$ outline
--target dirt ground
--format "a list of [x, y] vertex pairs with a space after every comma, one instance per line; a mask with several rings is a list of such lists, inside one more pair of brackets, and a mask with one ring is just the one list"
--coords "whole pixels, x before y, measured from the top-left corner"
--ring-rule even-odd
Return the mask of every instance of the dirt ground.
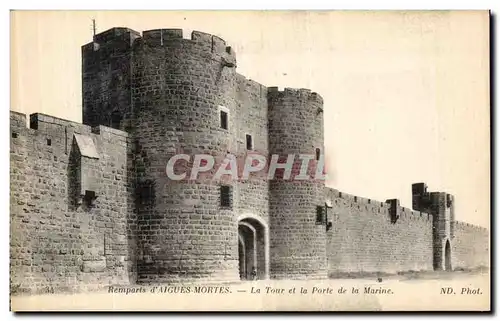
[[67, 294], [15, 295], [11, 296], [11, 311], [18, 311], [398, 311], [415, 310], [419, 311], [454, 310], [488, 311], [490, 307], [490, 272], [482, 268], [474, 271], [434, 272], [411, 272], [393, 275], [383, 275], [377, 273], [314, 281], [272, 280], [249, 281], [229, 284], [204, 284], [132, 286], [107, 288], [99, 292]]

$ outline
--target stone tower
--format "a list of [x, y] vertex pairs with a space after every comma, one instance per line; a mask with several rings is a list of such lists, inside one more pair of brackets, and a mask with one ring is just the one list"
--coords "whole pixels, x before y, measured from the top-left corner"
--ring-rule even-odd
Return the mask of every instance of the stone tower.
[[418, 211], [427, 212], [433, 215], [433, 266], [435, 270], [453, 270], [452, 266], [451, 243], [454, 236], [454, 201], [452, 195], [442, 192], [428, 192], [426, 183], [416, 183], [412, 185], [412, 197], [413, 209]]
[[132, 112], [132, 68], [133, 52], [132, 47], [134, 40], [140, 37], [139, 32], [126, 28], [113, 28], [94, 36], [93, 42], [82, 46], [82, 89], [83, 123], [92, 126], [103, 125], [118, 129], [126, 129], [127, 124], [124, 120], [128, 119]]
[[[275, 278], [326, 278], [326, 230], [322, 220], [317, 220], [317, 210], [324, 207], [324, 180], [316, 179], [314, 173], [319, 160], [324, 155], [323, 128], [323, 101], [320, 95], [305, 89], [295, 90], [287, 88], [283, 91], [279, 91], [275, 88], [269, 88], [268, 92], [269, 126], [269, 153], [279, 155], [282, 162], [286, 162], [288, 155], [295, 154], [294, 168], [291, 179], [287, 179], [278, 173], [270, 183], [271, 276]], [[299, 154], [313, 155], [310, 179], [304, 180], [295, 180], [294, 176], [300, 168]]]
[[[326, 278], [326, 239], [325, 222], [318, 218], [318, 209], [324, 208], [324, 180], [315, 178], [314, 170], [324, 155], [323, 138], [323, 98], [307, 89], [279, 91], [275, 88], [268, 88], [237, 74], [235, 52], [219, 37], [196, 31], [187, 40], [180, 29], [162, 29], [145, 31], [141, 34], [126, 28], [114, 28], [95, 36], [92, 42], [82, 47], [83, 117], [84, 123], [94, 126], [101, 124], [129, 132], [130, 141], [128, 180], [135, 209], [129, 221], [130, 229], [135, 233], [137, 277], [139, 281], [154, 282], [182, 278], [231, 280], [250, 277], [254, 268], [259, 278]], [[298, 181], [276, 177], [272, 180], [207, 180], [190, 178], [190, 170], [195, 160], [193, 155], [201, 154], [213, 156], [217, 165], [229, 154], [240, 157], [256, 152], [265, 156], [277, 154], [286, 159], [288, 154], [295, 154], [295, 161], [300, 163], [299, 154], [310, 155], [310, 179]], [[187, 174], [181, 180], [173, 180], [166, 173], [166, 167], [172, 157], [180, 154], [188, 155], [175, 163], [174, 174]]]
[[[132, 135], [133, 151], [131, 169], [135, 194], [138, 249], [137, 272], [139, 281], [165, 281], [178, 278], [238, 280], [238, 258], [237, 227], [231, 205], [222, 208], [220, 197], [221, 184], [216, 181], [193, 181], [189, 179], [189, 170], [184, 180], [170, 180], [166, 174], [166, 165], [171, 157], [180, 153], [188, 155], [209, 154], [217, 159], [234, 151], [234, 145], [227, 128], [220, 128], [220, 106], [234, 111], [235, 55], [222, 39], [205, 33], [193, 32], [190, 39], [183, 39], [182, 29], [163, 29], [144, 31], [141, 38], [135, 31], [123, 28], [115, 28], [96, 36], [93, 43], [84, 46], [83, 53], [84, 122], [92, 123], [96, 119], [109, 119], [108, 125], [126, 130]], [[192, 163], [192, 158], [185, 161], [180, 161], [175, 165], [188, 169]]]

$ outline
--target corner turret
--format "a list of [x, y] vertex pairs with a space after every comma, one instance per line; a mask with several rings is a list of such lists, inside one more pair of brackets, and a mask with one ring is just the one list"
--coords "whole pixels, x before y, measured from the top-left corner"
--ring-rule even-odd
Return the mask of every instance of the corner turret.
[[427, 212], [433, 215], [433, 239], [434, 261], [433, 265], [435, 270], [452, 270], [451, 251], [451, 243], [454, 236], [454, 208], [453, 195], [443, 192], [428, 192], [426, 183], [416, 183], [412, 185], [412, 201], [414, 210]]

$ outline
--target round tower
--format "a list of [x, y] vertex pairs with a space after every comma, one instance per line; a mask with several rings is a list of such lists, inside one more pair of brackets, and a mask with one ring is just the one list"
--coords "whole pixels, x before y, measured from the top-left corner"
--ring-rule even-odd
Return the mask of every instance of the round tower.
[[[238, 280], [238, 232], [230, 200], [221, 200], [221, 193], [231, 195], [231, 181], [223, 186], [216, 180], [190, 180], [190, 169], [196, 154], [209, 154], [219, 159], [234, 150], [234, 141], [230, 136], [232, 121], [228, 115], [234, 108], [235, 68], [235, 54], [219, 37], [194, 31], [189, 39], [184, 39], [180, 29], [160, 29], [143, 32], [142, 38], [135, 40], [133, 47], [132, 72], [133, 128], [135, 163], [137, 182], [136, 192], [138, 215], [137, 221], [139, 256], [137, 269], [139, 282], [158, 282], [182, 279]], [[177, 154], [187, 154], [188, 160], [178, 160], [175, 164], [174, 174], [186, 174], [185, 178], [177, 180], [167, 175], [166, 168], [170, 159]]]
[[[314, 174], [319, 161], [323, 159], [324, 151], [323, 128], [323, 99], [317, 94], [305, 89], [296, 90], [287, 88], [283, 91], [279, 91], [275, 88], [269, 88], [268, 92], [269, 124], [269, 154], [278, 154], [282, 161], [286, 161], [288, 155], [294, 154], [294, 168], [289, 180], [278, 172], [270, 182], [270, 272], [272, 278], [289, 278], [293, 279], [308, 278], [326, 278], [327, 274], [326, 253], [326, 239], [324, 189], [324, 180]], [[310, 155], [309, 179], [297, 179], [301, 163], [300, 154]]]

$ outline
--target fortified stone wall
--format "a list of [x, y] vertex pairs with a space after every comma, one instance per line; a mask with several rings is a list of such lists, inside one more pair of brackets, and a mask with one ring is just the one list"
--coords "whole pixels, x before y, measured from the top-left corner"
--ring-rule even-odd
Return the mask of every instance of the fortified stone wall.
[[[268, 159], [269, 149], [268, 126], [268, 105], [267, 98], [268, 88], [241, 75], [237, 74], [236, 101], [234, 112], [231, 116], [235, 127], [233, 135], [236, 137], [236, 147], [239, 169], [244, 168], [244, 161], [247, 155], [252, 154], [263, 155]], [[253, 173], [247, 180], [241, 179], [237, 185], [235, 208], [237, 216], [251, 213], [260, 216], [267, 222], [269, 218], [269, 181], [261, 174]], [[252, 136], [253, 148], [251, 151], [247, 151], [246, 140], [247, 133]]]
[[334, 207], [328, 210], [328, 218], [332, 223], [332, 228], [328, 231], [327, 254], [330, 275], [335, 275], [341, 272], [381, 272], [394, 273], [400, 271], [408, 271], [433, 270], [432, 216], [426, 213], [416, 212], [404, 207], [396, 206], [399, 217], [394, 223], [391, 217], [391, 204], [346, 194], [334, 189], [326, 188], [327, 201]]
[[127, 133], [101, 126], [94, 128], [41, 114], [30, 115], [30, 128], [27, 128], [25, 114], [10, 112], [11, 125], [10, 172], [11, 286], [13, 292], [29, 292], [33, 293], [69, 290], [95, 289], [110, 284], [128, 284], [134, 281], [134, 269], [129, 252], [135, 249], [127, 222], [132, 212], [128, 201], [127, 180]]
[[[179, 29], [161, 29], [138, 32], [125, 28], [114, 28], [95, 36], [93, 42], [82, 47], [83, 125], [40, 114], [31, 114], [29, 129], [24, 115], [11, 111], [11, 285], [14, 292], [34, 292], [91, 289], [107, 285], [194, 279], [238, 280], [238, 270], [244, 266], [247, 275], [256, 265], [259, 278], [321, 278], [343, 272], [393, 272], [413, 270], [431, 270], [444, 251], [436, 242], [451, 239], [452, 266], [456, 268], [488, 265], [488, 231], [459, 222], [450, 225], [454, 216], [452, 198], [444, 193], [432, 193], [428, 204], [423, 184], [415, 186], [414, 201], [420, 212], [401, 207], [397, 200], [381, 202], [349, 195], [325, 187], [322, 180], [284, 180], [279, 169], [273, 181], [258, 175], [246, 179], [217, 181], [189, 178], [194, 154], [208, 154], [216, 158], [214, 173], [227, 154], [236, 155], [240, 175], [247, 154], [278, 154], [282, 162], [291, 154], [313, 155], [311, 177], [324, 156], [323, 98], [310, 90], [268, 88], [237, 73], [235, 52], [220, 37], [196, 31], [187, 40]], [[170, 157], [180, 153], [191, 155], [190, 161], [177, 161], [176, 174], [187, 173], [186, 179], [179, 181], [168, 179], [165, 169]], [[229, 206], [221, 204], [221, 185], [231, 186]], [[323, 207], [325, 198], [333, 206], [326, 211], [332, 228], [326, 231]], [[221, 128], [221, 110], [227, 113], [228, 127]], [[238, 251], [239, 245], [249, 253], [242, 261]], [[426, 213], [429, 209], [437, 211], [439, 218]], [[300, 168], [294, 166], [293, 179]]]
[[[451, 268], [455, 270], [489, 266], [489, 233], [487, 229], [454, 220], [450, 227], [445, 227], [430, 214], [413, 210], [399, 206], [397, 200], [391, 200], [386, 203], [347, 194], [331, 188], [325, 188], [327, 203], [333, 205], [328, 211], [328, 220], [332, 223], [332, 227], [327, 233], [327, 251], [329, 270], [329, 274], [335, 276], [343, 273], [356, 272], [381, 272], [394, 273], [408, 271], [433, 270], [435, 264], [433, 257], [437, 247], [442, 245], [440, 239], [435, 246], [433, 229], [433, 225], [442, 226], [447, 232], [452, 227], [451, 240]], [[432, 193], [441, 196], [444, 200], [447, 193]], [[440, 262], [445, 260], [439, 256]], [[440, 248], [438, 253], [444, 253]], [[445, 268], [439, 264], [439, 268]]]
[[456, 269], [464, 269], [478, 267], [490, 267], [490, 255], [489, 251], [490, 237], [489, 232], [487, 229], [467, 223], [455, 221], [455, 231], [451, 243], [451, 252], [453, 268]]

